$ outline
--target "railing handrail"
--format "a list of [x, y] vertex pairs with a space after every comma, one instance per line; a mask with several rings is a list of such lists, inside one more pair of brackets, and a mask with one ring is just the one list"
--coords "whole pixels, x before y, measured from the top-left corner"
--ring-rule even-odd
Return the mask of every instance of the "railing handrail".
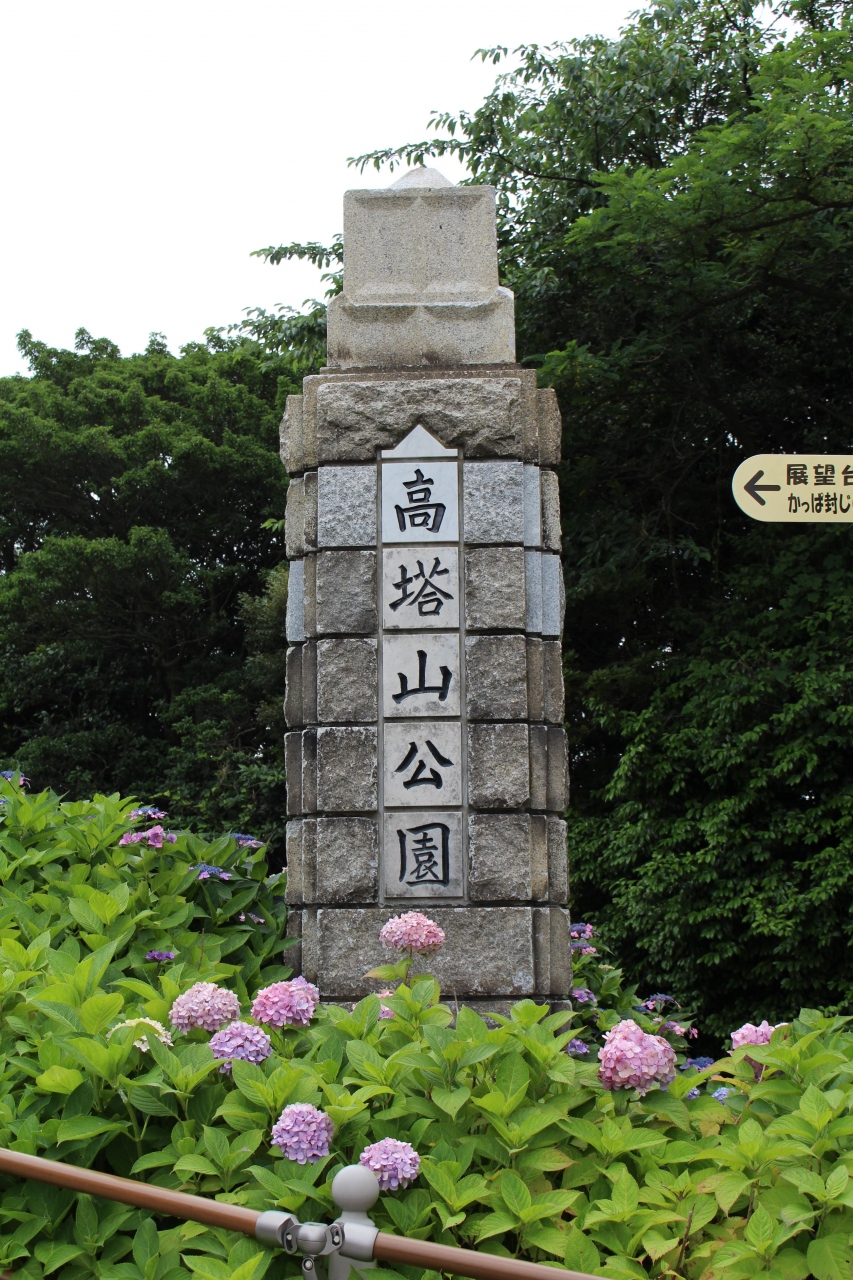
[[[0, 1171], [164, 1214], [254, 1236], [262, 1212], [44, 1158], [0, 1148]], [[556, 1272], [552, 1266], [378, 1232], [373, 1245], [373, 1257], [376, 1261], [418, 1266], [476, 1280], [554, 1280]], [[586, 1273], [561, 1268], [565, 1280], [596, 1280]]]

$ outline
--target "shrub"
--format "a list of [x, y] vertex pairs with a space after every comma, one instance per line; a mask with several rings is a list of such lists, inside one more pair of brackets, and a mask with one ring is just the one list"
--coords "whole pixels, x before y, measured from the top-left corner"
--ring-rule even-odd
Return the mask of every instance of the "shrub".
[[[806, 1010], [789, 1027], [740, 1029], [737, 1049], [719, 1061], [685, 1059], [684, 1025], [668, 1018], [669, 998], [658, 994], [639, 1004], [602, 961], [583, 926], [575, 929], [582, 990], [593, 994], [576, 1013], [553, 1012], [526, 999], [489, 1024], [470, 1009], [450, 1010], [431, 976], [408, 979], [408, 958], [376, 971], [394, 994], [370, 995], [351, 1009], [317, 1004], [310, 984], [289, 978], [280, 876], [267, 877], [262, 851], [228, 836], [212, 843], [164, 827], [116, 796], [65, 804], [50, 792], [28, 797], [15, 782], [0, 781], [0, 994], [3, 1016], [0, 1032], [0, 1145], [254, 1207], [291, 1209], [304, 1220], [334, 1217], [329, 1185], [338, 1167], [364, 1157], [388, 1186], [374, 1212], [381, 1229], [618, 1277], [832, 1277], [850, 1275], [853, 1222], [853, 1038], [844, 1019]], [[191, 1273], [210, 1280], [296, 1275], [298, 1263], [224, 1231], [165, 1220], [52, 1187], [0, 1178], [0, 1262], [34, 1280], [179, 1280]], [[635, 1044], [660, 1035], [678, 1052], [678, 1068], [668, 1088], [606, 1088], [598, 1072], [601, 1031]], [[223, 1017], [230, 1034], [199, 1027], [181, 1033], [174, 1022], [216, 1024]], [[671, 1075], [671, 1050], [659, 1051], [657, 1079]], [[198, 984], [211, 984], [178, 1006], [173, 1004]]]

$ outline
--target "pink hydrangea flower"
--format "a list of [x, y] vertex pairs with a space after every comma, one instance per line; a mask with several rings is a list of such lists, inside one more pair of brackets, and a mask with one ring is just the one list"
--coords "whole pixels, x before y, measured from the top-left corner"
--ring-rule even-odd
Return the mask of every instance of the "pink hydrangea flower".
[[266, 1059], [271, 1054], [271, 1042], [269, 1036], [260, 1028], [241, 1021], [236, 1021], [218, 1031], [211, 1039], [209, 1044], [215, 1058], [226, 1060], [220, 1069], [221, 1073], [231, 1074], [231, 1060], [238, 1059], [258, 1064]]
[[420, 1156], [409, 1143], [391, 1138], [386, 1138], [367, 1147], [360, 1155], [359, 1162], [373, 1171], [377, 1176], [381, 1191], [396, 1190], [400, 1187], [404, 1188], [419, 1175]]
[[234, 993], [209, 982], [198, 982], [186, 992], [176, 998], [170, 1011], [170, 1021], [175, 1028], [184, 1032], [196, 1028], [215, 1031], [239, 1017], [240, 1009], [238, 998]]
[[[760, 1046], [769, 1044], [772, 1034], [776, 1027], [764, 1020], [757, 1026], [751, 1023], [747, 1023], [732, 1033], [732, 1052], [746, 1045], [753, 1045]], [[760, 1078], [763, 1069], [761, 1064], [746, 1054], [744, 1059], [753, 1069], [756, 1079]], [[776, 1026], [788, 1025], [785, 1023], [781, 1023]]]
[[[379, 1016], [379, 1020], [392, 1019], [395, 1015], [392, 1009], [385, 1005], [381, 1004]], [[380, 1000], [384, 997], [392, 997], [395, 993], [393, 989], [386, 989], [377, 993]]]
[[274, 1028], [291, 1026], [308, 1027], [319, 1002], [319, 989], [300, 975], [295, 979], [274, 983], [258, 992], [252, 1006], [252, 1018]]
[[271, 1137], [272, 1145], [278, 1147], [287, 1158], [300, 1164], [313, 1163], [329, 1155], [330, 1143], [334, 1133], [334, 1124], [326, 1113], [308, 1103], [294, 1103], [285, 1107], [272, 1130]]
[[663, 1037], [647, 1034], [631, 1019], [620, 1022], [605, 1035], [605, 1044], [597, 1053], [600, 1061], [599, 1078], [608, 1089], [635, 1088], [643, 1096], [655, 1083], [666, 1084], [675, 1078], [675, 1052]]
[[175, 843], [178, 837], [174, 834], [165, 832], [161, 825], [157, 824], [146, 831], [131, 833], [133, 832], [124, 833], [119, 842], [120, 846], [145, 842], [152, 848], [162, 848], [164, 839], [168, 842]]
[[431, 955], [439, 951], [445, 940], [445, 933], [437, 924], [421, 913], [413, 911], [405, 913], [398, 917], [392, 917], [380, 930], [380, 941], [384, 947], [402, 952], [407, 951], [414, 954]]

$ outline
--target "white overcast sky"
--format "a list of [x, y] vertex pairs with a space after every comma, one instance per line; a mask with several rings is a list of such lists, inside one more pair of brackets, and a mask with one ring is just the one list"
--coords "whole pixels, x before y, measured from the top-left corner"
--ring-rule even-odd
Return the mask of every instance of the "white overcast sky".
[[[272, 267], [248, 255], [254, 248], [297, 240], [326, 240], [341, 227], [342, 193], [353, 186], [387, 186], [392, 179], [371, 169], [361, 178], [346, 165], [349, 156], [425, 137], [430, 110], [474, 109], [492, 86], [497, 70], [470, 57], [478, 47], [552, 42], [590, 33], [615, 35], [638, 3], [624, 0], [433, 0], [428, 5], [381, 0], [0, 0], [0, 375], [23, 371], [14, 338], [22, 327], [54, 346], [71, 346], [78, 326], [114, 340], [125, 354], [144, 349], [150, 330], [163, 331], [172, 350], [202, 336], [205, 327], [239, 320], [244, 307], [282, 302], [296, 306], [322, 291], [317, 270], [299, 262]], [[461, 169], [443, 160], [437, 166], [454, 181]]]

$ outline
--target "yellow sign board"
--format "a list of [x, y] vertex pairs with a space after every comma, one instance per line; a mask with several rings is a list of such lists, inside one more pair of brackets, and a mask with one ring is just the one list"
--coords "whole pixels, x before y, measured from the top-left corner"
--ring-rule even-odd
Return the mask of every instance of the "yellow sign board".
[[733, 495], [739, 507], [754, 519], [767, 522], [813, 523], [853, 521], [853, 455], [797, 455], [763, 454], [749, 457], [737, 468], [732, 481]]

